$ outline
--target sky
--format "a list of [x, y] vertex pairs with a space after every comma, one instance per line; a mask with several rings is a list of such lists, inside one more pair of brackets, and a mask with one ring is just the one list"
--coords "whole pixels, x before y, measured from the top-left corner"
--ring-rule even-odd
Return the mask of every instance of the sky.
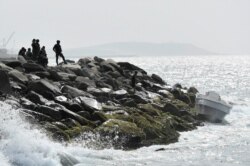
[[64, 49], [71, 48], [84, 47], [113, 42], [150, 42], [163, 43], [168, 42], [189, 43], [213, 52], [221, 53], [240, 54], [250, 54], [250, 0], [0, 0], [0, 47], [4, 38], [7, 39], [12, 32], [15, 32], [14, 36], [7, 46], [9, 48], [18, 48], [22, 46], [29, 47], [33, 38], [39, 38], [42, 45], [48, 48], [52, 48], [56, 40], [59, 38]]

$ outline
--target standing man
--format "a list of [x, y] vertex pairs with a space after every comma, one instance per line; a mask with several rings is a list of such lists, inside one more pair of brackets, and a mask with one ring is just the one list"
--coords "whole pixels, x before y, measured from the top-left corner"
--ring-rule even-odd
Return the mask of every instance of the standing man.
[[58, 56], [60, 56], [63, 60], [66, 65], [67, 63], [62, 53], [62, 49], [60, 43], [59, 39], [58, 41], [57, 39], [57, 44], [54, 45], [53, 50], [56, 54], [56, 62], [58, 66]]

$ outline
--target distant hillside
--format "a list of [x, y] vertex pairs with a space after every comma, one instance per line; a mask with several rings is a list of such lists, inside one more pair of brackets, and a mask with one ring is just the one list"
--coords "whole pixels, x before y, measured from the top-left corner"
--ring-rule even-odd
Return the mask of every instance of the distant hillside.
[[191, 44], [181, 43], [152, 43], [132, 42], [123, 42], [119, 43], [112, 43], [94, 46], [88, 47], [65, 50], [65, 54], [72, 56], [70, 57], [92, 56], [151, 56], [156, 55], [160, 56], [167, 55], [202, 55], [213, 54], [213, 53], [204, 49], [195, 46]]

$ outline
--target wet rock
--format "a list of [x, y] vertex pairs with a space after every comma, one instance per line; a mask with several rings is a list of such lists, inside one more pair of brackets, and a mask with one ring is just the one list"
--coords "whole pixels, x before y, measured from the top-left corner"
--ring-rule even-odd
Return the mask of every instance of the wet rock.
[[77, 86], [79, 89], [84, 90], [86, 91], [88, 87], [96, 87], [95, 81], [91, 80], [87, 77], [78, 76], [75, 80], [76, 81], [78, 85]]
[[182, 89], [182, 85], [180, 83], [176, 83], [173, 87], [175, 90], [177, 88]]
[[81, 58], [80, 60], [79, 58], [78, 64], [83, 67], [84, 66], [85, 66], [89, 63], [91, 62], [91, 58]]
[[62, 119], [61, 122], [62, 123], [68, 127], [68, 128], [77, 127], [81, 127], [81, 124], [75, 120], [70, 118], [65, 118], [67, 119]]
[[17, 81], [23, 84], [25, 84], [29, 81], [27, 77], [28, 76], [26, 76], [20, 72], [16, 70], [13, 70], [9, 72], [8, 75], [15, 81]]
[[75, 80], [77, 76], [75, 74], [71, 74], [63, 72], [57, 72], [58, 76], [60, 79], [60, 80], [65, 81], [74, 81]]
[[100, 110], [102, 108], [100, 103], [96, 100], [92, 98], [80, 96], [81, 97], [79, 97], [75, 99], [79, 102], [77, 103], [80, 103], [86, 107], [84, 108], [88, 107], [95, 108], [93, 109]]
[[37, 106], [36, 105], [36, 104], [27, 99], [23, 97], [20, 99], [20, 103], [24, 108], [32, 110], [35, 110]]
[[105, 61], [105, 60], [99, 57], [95, 56], [94, 59], [96, 62], [100, 63], [104, 61]]
[[54, 95], [60, 95], [61, 92], [60, 91], [58, 87], [47, 81], [43, 79], [41, 80], [39, 80], [31, 82], [29, 86], [29, 89], [34, 91], [40, 94], [49, 99], [54, 99]]
[[163, 111], [165, 112], [169, 112], [171, 114], [178, 116], [180, 116], [180, 113], [178, 107], [171, 103], [168, 103], [164, 106]]
[[108, 120], [108, 119], [103, 112], [97, 111], [96, 111], [91, 115], [91, 119], [94, 121], [100, 121], [102, 123]]
[[36, 111], [43, 114], [48, 116], [52, 118], [53, 119], [57, 120], [61, 120], [62, 118], [61, 112], [55, 109], [51, 108], [47, 106], [41, 105], [43, 106], [38, 106], [36, 110], [34, 111]]
[[58, 122], [53, 122], [51, 123], [62, 130], [67, 130], [70, 128], [68, 126], [61, 122], [60, 122], [56, 121]]
[[34, 72], [41, 71], [45, 71], [45, 68], [38, 64], [35, 63], [31, 63], [27, 62], [29, 63], [25, 63], [23, 64], [23, 68], [24, 68], [26, 72]]
[[111, 137], [111, 139], [114, 139], [116, 136], [116, 141], [114, 142], [113, 143], [115, 147], [125, 147], [134, 148], [140, 146], [141, 141], [144, 139], [145, 139], [145, 133], [139, 128], [138, 128], [136, 124], [130, 122], [114, 119], [110, 119], [97, 128], [96, 131], [100, 133], [101, 135], [105, 135]]
[[93, 97], [92, 95], [88, 93], [73, 87], [66, 85], [62, 87], [61, 91], [66, 94], [68, 94], [66, 95], [70, 98], [73, 98], [81, 96], [84, 96]]
[[46, 105], [44, 104], [48, 102], [48, 100], [44, 98], [44, 97], [33, 91], [30, 91], [25, 97], [34, 103], [37, 104]]
[[20, 67], [22, 64], [19, 60], [7, 60], [2, 62], [7, 66], [11, 67], [12, 68]]
[[91, 120], [91, 116], [89, 112], [85, 111], [81, 111], [76, 113], [83, 117], [89, 120], [90, 118]]
[[120, 99], [125, 97], [128, 93], [126, 90], [122, 89], [121, 90], [113, 91], [111, 94], [111, 96], [117, 99]]
[[198, 93], [198, 91], [195, 87], [191, 87], [188, 89], [188, 93], [193, 93], [194, 94]]
[[138, 108], [144, 112], [152, 116], [160, 116], [160, 112], [162, 112], [151, 104], [149, 103], [147, 104], [138, 104]]
[[75, 113], [65, 108], [60, 110], [63, 118], [70, 118], [75, 120], [81, 124], [81, 125], [85, 125], [94, 126], [94, 124], [90, 121]]
[[125, 99], [127, 100], [123, 101], [123, 105], [125, 106], [132, 107], [136, 107], [137, 105], [137, 103], [133, 100], [135, 99]]
[[151, 76], [153, 80], [157, 83], [161, 84], [165, 84], [165, 83], [160, 76], [156, 75], [157, 74], [152, 74], [152, 76]]
[[49, 72], [45, 71], [36, 71], [38, 72], [34, 72], [34, 74], [41, 78], [44, 78], [51, 79], [51, 76]]
[[5, 65], [4, 63], [0, 62], [0, 70], [6, 72], [6, 73], [12, 71], [14, 69], [10, 67]]
[[51, 122], [56, 121], [54, 119], [49, 116], [38, 112], [25, 109], [21, 109], [21, 111], [22, 111], [29, 114], [34, 116], [37, 120], [42, 121]]
[[7, 94], [11, 92], [11, 88], [9, 78], [7, 74], [2, 70], [0, 70], [0, 79], [1, 77], [0, 82], [0, 92], [3, 93]]
[[147, 72], [140, 68], [128, 62], [118, 62], [117, 64], [124, 70], [135, 71], [139, 71], [144, 74], [147, 74]]

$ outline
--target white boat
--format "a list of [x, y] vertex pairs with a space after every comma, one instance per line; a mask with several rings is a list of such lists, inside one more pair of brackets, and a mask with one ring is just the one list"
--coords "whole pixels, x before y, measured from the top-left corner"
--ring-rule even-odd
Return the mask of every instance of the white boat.
[[196, 105], [195, 105], [198, 110], [198, 115], [202, 118], [203, 118], [212, 122], [221, 122], [227, 114], [229, 114], [232, 107], [231, 105], [222, 100], [219, 94], [213, 91], [210, 91], [205, 94], [206, 95], [200, 94], [199, 93], [196, 97]]

